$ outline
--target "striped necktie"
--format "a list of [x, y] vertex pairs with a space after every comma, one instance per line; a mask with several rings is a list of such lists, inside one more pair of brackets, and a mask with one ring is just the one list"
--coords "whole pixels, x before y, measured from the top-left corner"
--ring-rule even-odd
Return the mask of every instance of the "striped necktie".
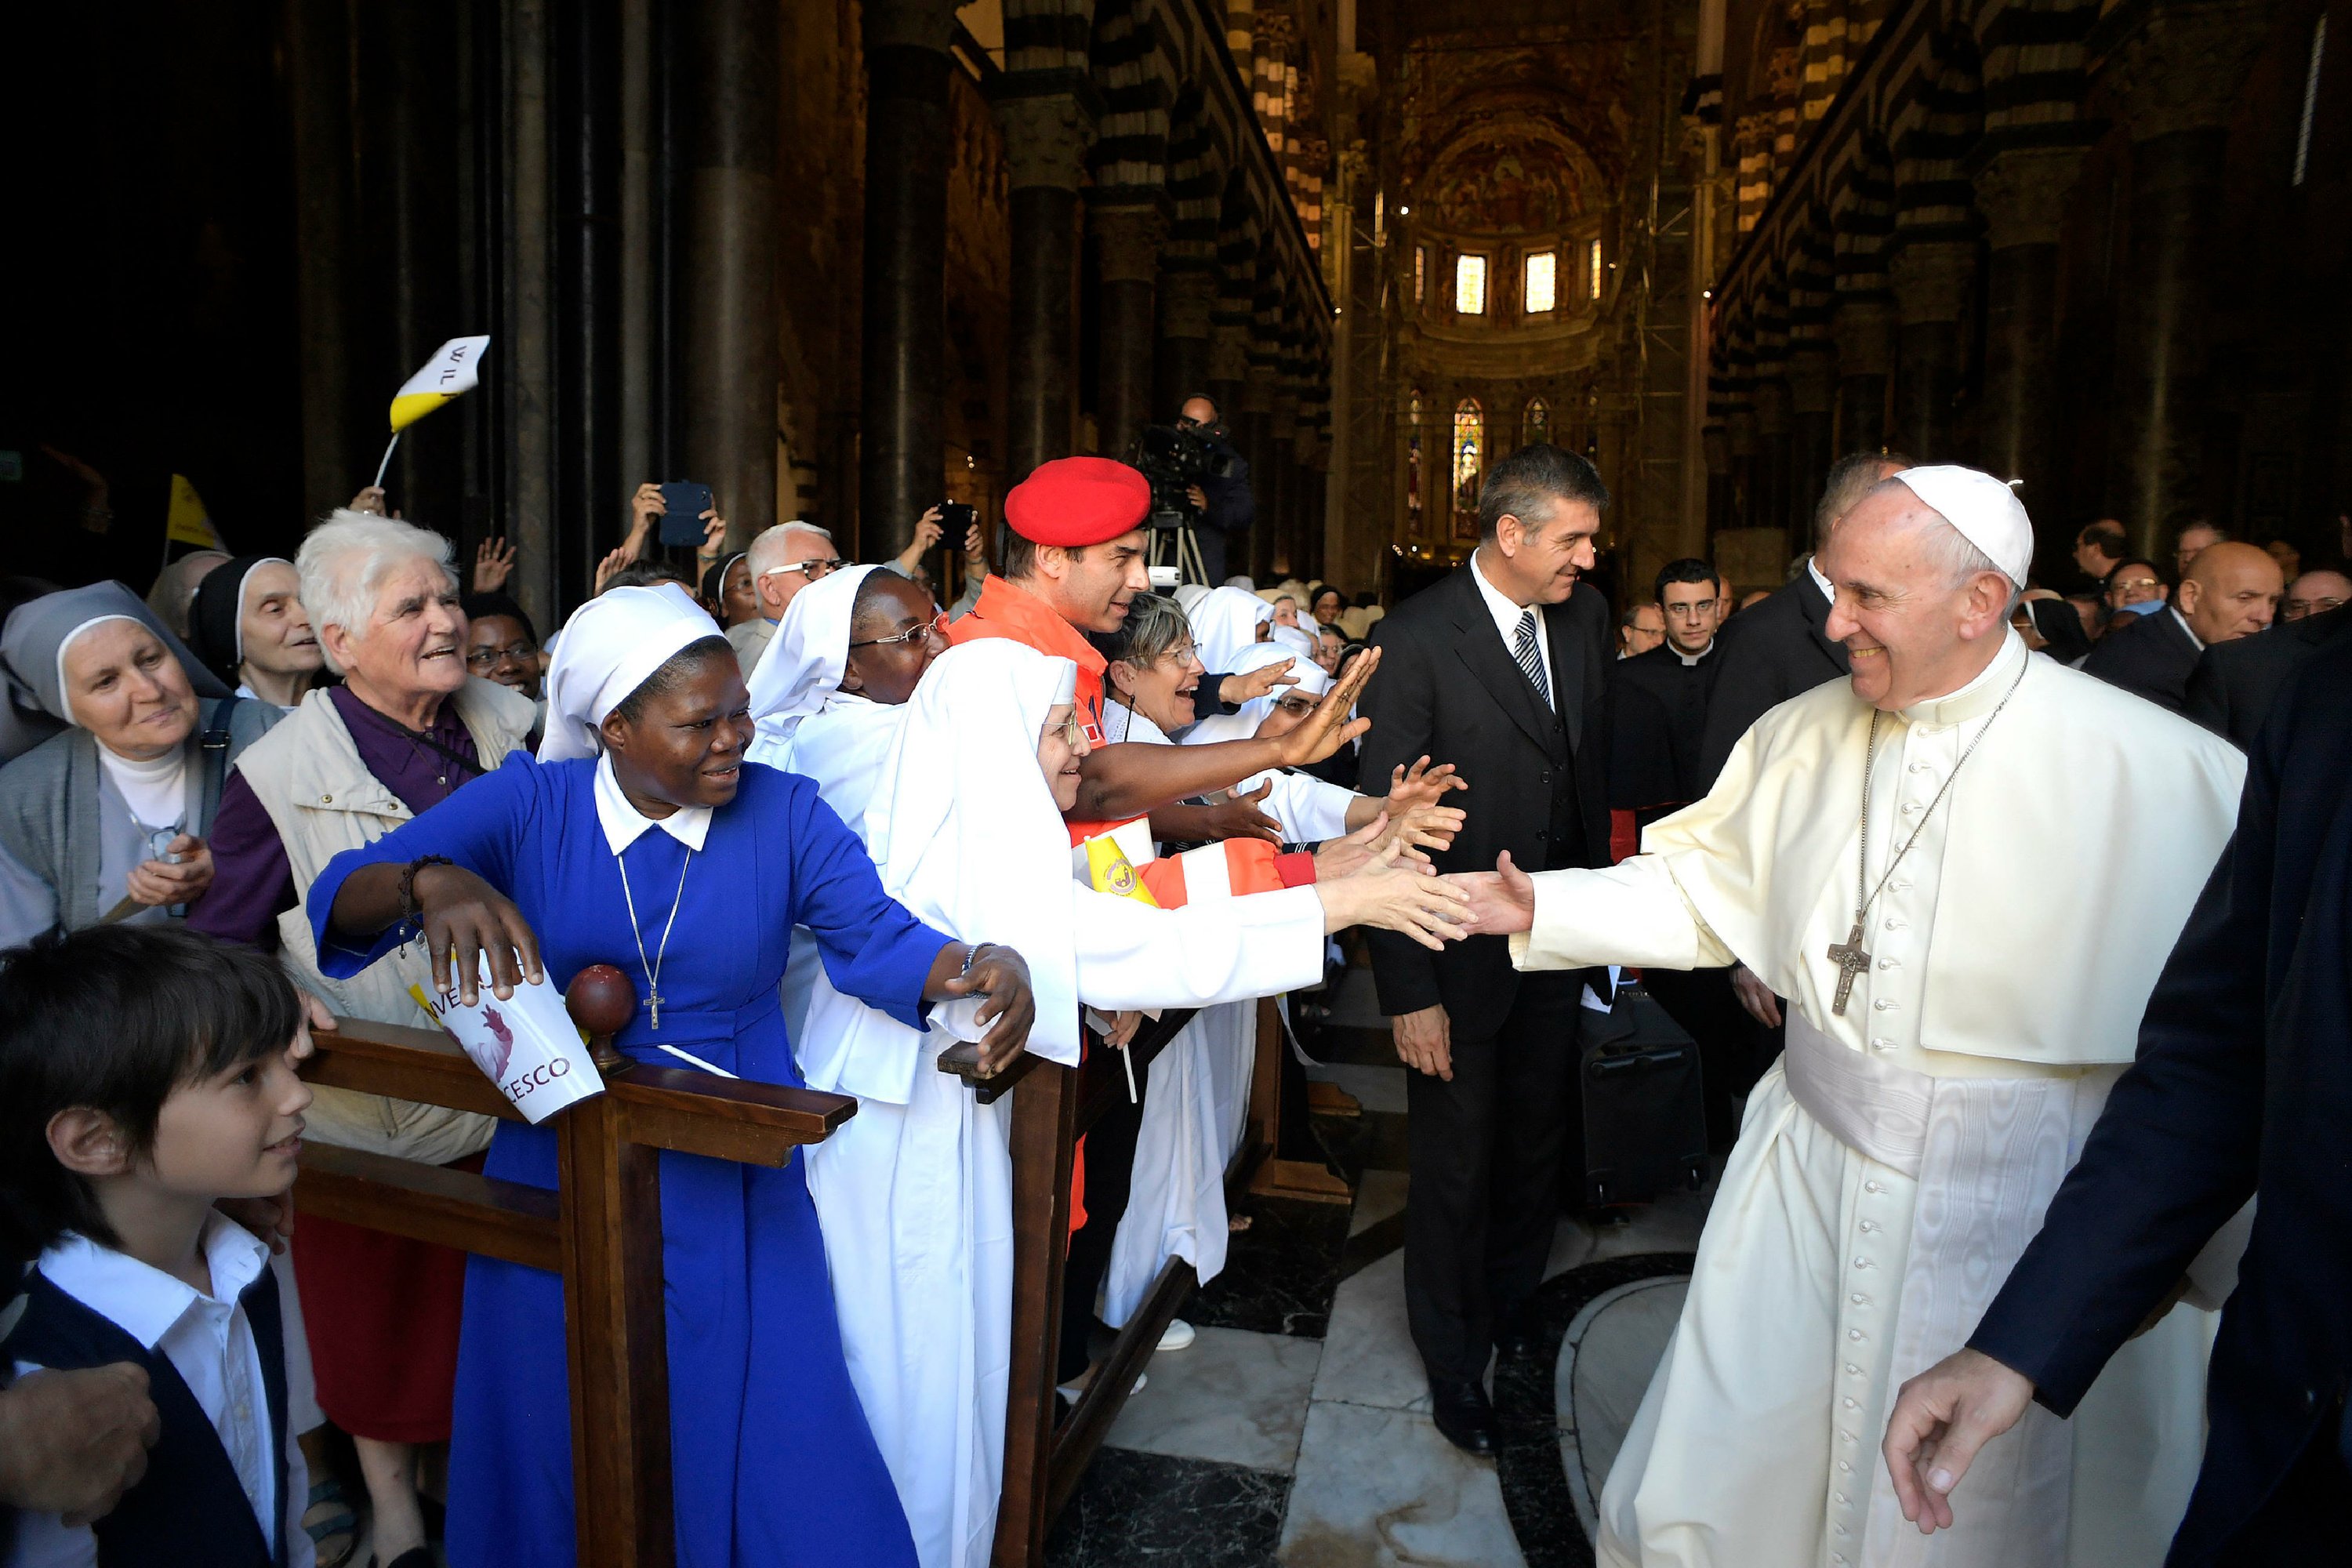
[[1546, 708], [1551, 708], [1551, 699], [1538, 636], [1537, 617], [1533, 608], [1523, 608], [1515, 634], [1515, 656], [1517, 663]]

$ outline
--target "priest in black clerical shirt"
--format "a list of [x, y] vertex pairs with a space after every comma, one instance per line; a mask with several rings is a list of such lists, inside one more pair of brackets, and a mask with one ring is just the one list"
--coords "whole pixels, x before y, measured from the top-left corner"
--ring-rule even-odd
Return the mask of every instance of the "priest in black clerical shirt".
[[[1612, 861], [1637, 853], [1642, 828], [1706, 794], [1712, 779], [1703, 752], [1709, 704], [1718, 672], [1725, 667], [1716, 633], [1728, 606], [1720, 579], [1707, 562], [1687, 558], [1670, 563], [1656, 577], [1654, 598], [1664, 619], [1665, 638], [1655, 649], [1612, 663], [1607, 675], [1611, 848]], [[1738, 1109], [1762, 1066], [1758, 1026], [1740, 1006], [1726, 970], [1645, 973], [1647, 989], [1699, 1046], [1709, 1142], [1717, 1149], [1727, 1149], [1737, 1138]]]

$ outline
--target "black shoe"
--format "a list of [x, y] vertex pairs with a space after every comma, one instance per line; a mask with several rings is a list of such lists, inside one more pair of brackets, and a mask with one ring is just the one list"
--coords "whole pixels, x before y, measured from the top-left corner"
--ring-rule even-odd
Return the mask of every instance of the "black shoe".
[[1497, 1443], [1495, 1414], [1484, 1386], [1475, 1380], [1431, 1380], [1433, 1423], [1442, 1435], [1460, 1449], [1475, 1456], [1492, 1456], [1496, 1450]]
[[1530, 1300], [1505, 1315], [1496, 1334], [1496, 1346], [1499, 1356], [1506, 1360], [1534, 1355], [1538, 1351], [1540, 1340], [1540, 1318], [1534, 1302]]

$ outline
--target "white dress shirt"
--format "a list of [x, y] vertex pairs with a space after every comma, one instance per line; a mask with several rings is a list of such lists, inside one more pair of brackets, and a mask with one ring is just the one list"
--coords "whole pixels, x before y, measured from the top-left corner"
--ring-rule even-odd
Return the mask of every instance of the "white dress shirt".
[[[152, 1353], [164, 1355], [212, 1423], [247, 1499], [273, 1547], [282, 1532], [289, 1568], [312, 1568], [313, 1544], [299, 1521], [308, 1505], [309, 1476], [290, 1423], [281, 1436], [285, 1459], [285, 1494], [271, 1506], [276, 1479], [265, 1426], [269, 1415], [259, 1350], [239, 1297], [269, 1267], [268, 1247], [246, 1229], [215, 1212], [208, 1218], [201, 1242], [213, 1286], [208, 1294], [125, 1254], [71, 1233], [44, 1254], [37, 1268], [58, 1289], [113, 1322]], [[8, 1568], [96, 1568], [96, 1537], [88, 1526], [66, 1526], [56, 1513], [23, 1513], [5, 1560]], [[288, 1361], [307, 1353], [307, 1348], [289, 1342], [283, 1349]], [[16, 1377], [40, 1369], [36, 1363], [17, 1362]]]
[[1543, 663], [1546, 689], [1553, 708], [1557, 709], [1557, 692], [1546, 631], [1544, 605], [1520, 606], [1497, 590], [1488, 579], [1482, 566], [1483, 547], [1474, 552], [1471, 563], [1473, 579], [1496, 623], [1507, 653], [1516, 665], [1517, 628], [1527, 609], [1534, 610], [1537, 647]]
[[646, 832], [658, 827], [692, 851], [702, 849], [713, 813], [709, 807], [681, 807], [662, 818], [646, 817], [630, 804], [614, 774], [608, 752], [597, 760], [593, 796], [599, 822], [609, 847], [616, 858]]
[[1828, 601], [1834, 605], [1835, 592], [1833, 584], [1820, 571], [1813, 556], [1809, 555], [1806, 560], [1805, 568], [1808, 574]]
[[2175, 606], [2168, 605], [2167, 609], [2190, 641], [2196, 649], [2201, 653], [2207, 645], [2196, 633], [2185, 616]]

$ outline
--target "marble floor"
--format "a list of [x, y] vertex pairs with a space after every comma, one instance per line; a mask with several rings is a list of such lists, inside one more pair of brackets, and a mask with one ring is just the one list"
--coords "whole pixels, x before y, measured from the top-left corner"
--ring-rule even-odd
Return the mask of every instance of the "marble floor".
[[1494, 1369], [1494, 1392], [1505, 1441], [1496, 1459], [1473, 1459], [1448, 1444], [1432, 1424], [1425, 1382], [1407, 1331], [1402, 1280], [1404, 1074], [1365, 997], [1343, 987], [1318, 1046], [1328, 1063], [1309, 1075], [1341, 1085], [1362, 1104], [1360, 1117], [1316, 1117], [1316, 1134], [1357, 1194], [1351, 1208], [1251, 1198], [1225, 1273], [1202, 1289], [1183, 1314], [1200, 1328], [1192, 1348], [1154, 1357], [1147, 1388], [1129, 1401], [1048, 1542], [1047, 1562], [1063, 1568], [1150, 1563], [1174, 1568], [1379, 1568], [1405, 1564], [1510, 1568], [1590, 1563], [1594, 1500], [1676, 1313], [1709, 1194], [1675, 1194], [1606, 1226], [1562, 1217], [1546, 1272], [1538, 1354]]

